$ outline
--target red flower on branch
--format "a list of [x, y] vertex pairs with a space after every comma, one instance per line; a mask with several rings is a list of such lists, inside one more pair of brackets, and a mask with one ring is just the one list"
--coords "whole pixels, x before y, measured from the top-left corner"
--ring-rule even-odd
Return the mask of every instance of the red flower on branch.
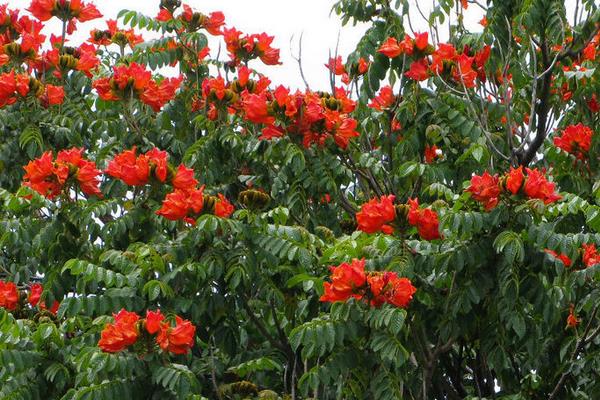
[[381, 88], [379, 92], [371, 101], [368, 106], [377, 110], [382, 111], [389, 108], [396, 102], [396, 98], [394, 94], [391, 86], [388, 85]]
[[545, 204], [549, 204], [563, 198], [555, 192], [555, 184], [548, 181], [542, 172], [537, 169], [532, 169], [526, 168], [527, 177], [525, 181], [524, 190], [525, 193], [529, 198], [542, 200]]
[[148, 333], [153, 334], [157, 333], [161, 328], [161, 324], [165, 317], [158, 308], [156, 311], [147, 311], [145, 321], [145, 327]]
[[393, 234], [393, 227], [388, 224], [395, 220], [396, 216], [395, 207], [393, 203], [395, 198], [394, 194], [387, 196], [383, 196], [379, 199], [373, 199], [362, 205], [361, 210], [356, 215], [358, 226], [358, 230], [369, 233], [383, 232], [387, 234]]
[[397, 307], [406, 308], [412, 300], [413, 296], [416, 292], [416, 289], [408, 278], [400, 277], [394, 272], [373, 272], [368, 275], [367, 279], [372, 299], [371, 304], [375, 306], [380, 306], [386, 302]]
[[12, 282], [6, 282], [0, 279], [0, 306], [8, 310], [12, 310], [16, 309], [18, 303], [19, 297], [17, 286]]
[[567, 126], [562, 132], [561, 136], [555, 136], [553, 140], [555, 146], [563, 150], [568, 153], [573, 154], [578, 159], [583, 160], [586, 158], [591, 146], [591, 142], [593, 134], [592, 129], [580, 123], [579, 124]]
[[572, 265], [572, 261], [566, 254], [560, 253], [560, 254], [550, 249], [545, 249], [544, 251], [552, 257], [559, 260], [563, 263], [565, 267], [569, 267]]
[[235, 210], [234, 206], [227, 200], [223, 194], [218, 194], [218, 199], [215, 204], [214, 214], [219, 217], [223, 218], [227, 218], [231, 216], [231, 215]]
[[471, 196], [477, 201], [482, 203], [487, 211], [492, 210], [498, 203], [501, 191], [499, 183], [499, 179], [497, 175], [492, 176], [486, 170], [482, 176], [474, 175], [471, 180], [471, 185], [465, 191], [471, 192]]
[[515, 195], [519, 192], [523, 185], [525, 178], [523, 171], [523, 167], [519, 165], [519, 167], [515, 169], [511, 167], [509, 171], [506, 176], [505, 186], [508, 191], [514, 195]]
[[170, 220], [182, 220], [193, 225], [195, 224], [195, 220], [193, 217], [202, 211], [204, 203], [204, 197], [203, 195], [204, 185], [198, 189], [194, 189], [184, 190], [176, 189], [171, 193], [169, 193], [163, 201], [162, 206], [156, 213]]
[[180, 164], [178, 168], [174, 177], [171, 182], [172, 186], [176, 189], [187, 190], [191, 188], [195, 188], [198, 184], [198, 181], [194, 177], [194, 169], [188, 168], [184, 165]]
[[592, 243], [590, 244], [582, 244], [583, 254], [582, 258], [583, 264], [587, 267], [589, 267], [600, 263], [600, 255], [597, 250], [596, 245]]
[[567, 324], [566, 328], [576, 328], [577, 326], [581, 321], [575, 314], [574, 311], [574, 306], [575, 305], [571, 304], [569, 310], [569, 314], [567, 318]]
[[118, 314], [113, 314], [115, 323], [107, 324], [101, 333], [101, 337], [98, 346], [104, 351], [114, 353], [119, 352], [132, 345], [136, 342], [139, 336], [139, 330], [137, 324], [140, 316], [133, 312], [129, 312], [124, 309], [121, 309]]
[[343, 263], [337, 266], [330, 266], [331, 276], [331, 283], [327, 282], [324, 283], [324, 293], [319, 300], [325, 302], [332, 302], [345, 301], [351, 298], [361, 299], [364, 294], [365, 285], [367, 281], [365, 270], [365, 262], [364, 258], [360, 260], [354, 258], [351, 263]]
[[159, 345], [164, 351], [168, 351], [174, 354], [187, 354], [194, 345], [194, 339], [196, 328], [190, 321], [181, 318], [177, 315], [176, 320], [176, 326], [172, 327], [166, 323], [162, 323], [156, 340]]
[[439, 221], [437, 213], [429, 208], [423, 209], [419, 209], [419, 203], [418, 199], [409, 199], [409, 211], [407, 217], [409, 224], [416, 227], [421, 238], [425, 240], [433, 240], [442, 238], [439, 232]]

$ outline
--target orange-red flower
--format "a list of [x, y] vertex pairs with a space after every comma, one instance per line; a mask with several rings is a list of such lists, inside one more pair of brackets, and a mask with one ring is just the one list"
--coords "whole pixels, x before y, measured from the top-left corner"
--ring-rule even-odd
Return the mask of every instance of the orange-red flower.
[[542, 200], [546, 205], [561, 199], [562, 197], [555, 192], [555, 184], [548, 181], [541, 171], [537, 169], [532, 169], [526, 168], [527, 177], [525, 181], [524, 190], [525, 193], [529, 198]]
[[114, 67], [113, 76], [98, 79], [93, 82], [92, 86], [97, 91], [100, 98], [106, 101], [114, 101], [136, 97], [148, 105], [155, 111], [159, 111], [168, 101], [172, 100], [183, 79], [182, 77], [172, 78], [165, 78], [160, 83], [152, 79], [152, 74], [142, 65], [133, 62], [129, 65], [121, 65]]
[[565, 267], [569, 267], [572, 265], [572, 261], [566, 254], [562, 253], [558, 253], [550, 249], [545, 249], [544, 251], [548, 254], [554, 258], [559, 260], [563, 263]]
[[188, 168], [184, 165], [180, 164], [173, 179], [172, 179], [171, 183], [175, 189], [187, 190], [191, 188], [195, 188], [198, 184], [198, 181], [194, 177], [194, 169]]
[[200, 189], [188, 189], [186, 190], [176, 189], [171, 193], [169, 193], [163, 201], [162, 206], [156, 213], [170, 220], [183, 220], [188, 223], [195, 224], [195, 220], [193, 217], [201, 212], [203, 208], [204, 199], [203, 195], [204, 185]]
[[381, 88], [379, 92], [371, 101], [368, 106], [375, 109], [379, 111], [389, 108], [395, 103], [396, 99], [392, 87], [388, 85]]
[[169, 324], [163, 323], [162, 324], [156, 340], [159, 345], [164, 351], [168, 351], [174, 354], [187, 354], [193, 346], [196, 327], [189, 321], [176, 316], [176, 326], [172, 328]]
[[215, 207], [214, 214], [219, 217], [226, 218], [230, 217], [235, 210], [234, 206], [227, 200], [223, 194], [218, 194], [218, 199], [216, 202]]
[[428, 79], [430, 75], [428, 63], [427, 63], [426, 59], [420, 59], [412, 62], [409, 70], [405, 72], [405, 76], [416, 81], [422, 81]]
[[435, 145], [429, 146], [431, 145], [426, 145], [424, 153], [424, 159], [425, 163], [429, 164], [433, 163], [436, 159], [440, 158], [444, 155], [443, 154], [442, 150]]
[[471, 192], [471, 196], [477, 201], [482, 203], [487, 211], [492, 210], [498, 203], [499, 197], [501, 192], [498, 175], [490, 175], [486, 170], [482, 176], [474, 175], [471, 180], [471, 185], [465, 191]]
[[378, 307], [384, 303], [388, 303], [401, 308], [406, 308], [412, 300], [414, 293], [416, 293], [416, 289], [408, 278], [400, 277], [394, 272], [384, 272], [373, 272], [368, 275], [367, 280], [371, 294], [371, 304]]
[[368, 233], [375, 233], [381, 231], [387, 234], [393, 233], [393, 227], [388, 224], [395, 220], [396, 214], [394, 204], [395, 195], [389, 195], [387, 196], [383, 196], [379, 199], [374, 198], [362, 205], [361, 210], [356, 215], [358, 226], [358, 230]]
[[34, 283], [30, 288], [30, 293], [28, 297], [28, 300], [31, 305], [31, 306], [35, 307], [39, 302], [43, 289], [42, 285], [38, 283]]
[[360, 260], [354, 258], [351, 263], [343, 263], [337, 266], [330, 266], [331, 276], [331, 283], [327, 282], [324, 283], [324, 294], [321, 296], [320, 301], [327, 302], [332, 302], [345, 301], [353, 297], [359, 299], [363, 297], [366, 282], [365, 263], [364, 258]]
[[600, 263], [600, 255], [597, 250], [595, 244], [591, 243], [589, 244], [582, 244], [583, 251], [583, 255], [582, 259], [585, 266], [589, 267]]
[[569, 314], [567, 318], [567, 328], [574, 328], [582, 321], [575, 315], [574, 310], [574, 306], [572, 303], [570, 306]]
[[505, 182], [506, 189], [514, 195], [518, 193], [523, 185], [525, 177], [523, 172], [523, 168], [524, 167], [520, 166], [515, 169], [511, 167], [509, 171], [506, 176], [506, 184]]
[[17, 307], [19, 296], [18, 292], [17, 287], [14, 282], [6, 282], [0, 279], [0, 307], [6, 308], [8, 310], [13, 310]]
[[439, 231], [439, 221], [437, 213], [429, 208], [423, 209], [419, 209], [419, 204], [418, 199], [409, 199], [409, 211], [407, 217], [409, 224], [416, 227], [421, 238], [425, 240], [433, 240], [441, 238]]
[[161, 311], [157, 309], [156, 311], [147, 311], [145, 321], [145, 327], [148, 333], [154, 334], [160, 330], [162, 322], [165, 318]]
[[553, 140], [554, 141], [554, 145], [569, 153], [574, 155], [581, 160], [585, 159], [590, 148], [593, 132], [591, 128], [580, 123], [579, 124], [567, 126], [562, 132], [562, 136], [555, 136]]
[[145, 155], [136, 156], [136, 147], [134, 146], [131, 150], [127, 150], [115, 156], [109, 163], [105, 172], [109, 175], [125, 182], [127, 185], [136, 186], [144, 185], [148, 182], [150, 170], [148, 159]]
[[51, 199], [60, 194], [68, 178], [72, 177], [77, 181], [83, 193], [87, 195], [94, 195], [98, 197], [103, 197], [99, 187], [99, 176], [101, 173], [96, 167], [94, 163], [83, 158], [83, 148], [72, 148], [68, 150], [63, 150], [58, 153], [55, 161], [53, 161], [51, 151], [45, 152], [42, 156], [37, 159], [33, 160], [24, 167], [26, 173], [23, 179], [24, 185], [31, 188], [47, 198]]
[[107, 324], [101, 333], [101, 338], [97, 345], [104, 351], [113, 353], [121, 351], [135, 343], [139, 336], [139, 330], [137, 324], [140, 317], [135, 312], [129, 312], [124, 309], [121, 309], [118, 314], [113, 314], [115, 323]]

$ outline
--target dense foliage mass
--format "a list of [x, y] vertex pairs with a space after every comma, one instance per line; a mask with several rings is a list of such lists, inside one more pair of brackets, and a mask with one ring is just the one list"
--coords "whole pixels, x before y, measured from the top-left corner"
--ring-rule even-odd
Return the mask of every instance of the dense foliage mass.
[[[86, 43], [74, 43], [71, 35], [102, 16], [96, 5], [78, 0], [32, 0], [24, 9], [0, 9], [0, 399], [477, 399], [599, 399], [600, 339], [600, 237], [599, 104], [600, 10], [593, 0], [574, 0], [574, 10], [558, 0], [438, 0], [429, 14], [406, 0], [340, 0], [331, 6], [345, 23], [366, 23], [367, 31], [350, 55], [332, 54], [322, 72], [330, 74], [330, 93], [274, 85], [263, 72], [280, 62], [280, 53], [267, 33], [246, 34], [229, 25], [221, 12], [204, 13], [176, 0], [161, 0], [156, 17], [125, 10], [103, 30], [93, 29]], [[482, 18], [477, 29], [467, 30], [464, 15], [476, 11]], [[61, 20], [62, 32], [46, 33], [45, 21]], [[227, 54], [208, 49], [208, 36], [221, 43]], [[415, 20], [426, 20], [428, 29], [413, 32]]]

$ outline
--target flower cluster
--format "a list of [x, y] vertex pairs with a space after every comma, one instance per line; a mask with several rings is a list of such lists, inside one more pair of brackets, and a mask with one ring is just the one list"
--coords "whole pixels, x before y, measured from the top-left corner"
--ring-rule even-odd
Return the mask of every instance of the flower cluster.
[[90, 21], [102, 17], [102, 15], [94, 5], [90, 3], [85, 3], [80, 0], [32, 0], [28, 10], [32, 14], [41, 21], [47, 21], [54, 17], [56, 17], [63, 21], [68, 22], [67, 31], [70, 34], [74, 32], [76, 25], [75, 20], [82, 22]]
[[45, 85], [36, 79], [26, 74], [17, 74], [13, 71], [0, 75], [0, 108], [15, 103], [19, 100], [27, 97], [32, 96], [38, 99], [42, 105], [47, 106], [62, 104], [65, 95], [63, 87], [47, 84]]
[[13, 311], [20, 307], [19, 303], [21, 299], [26, 297], [31, 307], [37, 307], [41, 310], [47, 310], [55, 315], [61, 303], [55, 300], [52, 306], [48, 309], [44, 301], [40, 302], [40, 299], [43, 292], [43, 287], [41, 284], [37, 283], [32, 284], [29, 289], [29, 294], [25, 293], [22, 297], [15, 283], [0, 280], [0, 307], [4, 308], [10, 311]]
[[471, 185], [466, 189], [476, 201], [481, 202], [488, 211], [492, 209], [498, 204], [501, 194], [504, 192], [510, 195], [523, 195], [530, 199], [537, 199], [542, 200], [545, 204], [549, 204], [562, 198], [555, 190], [555, 183], [547, 181], [543, 171], [536, 169], [525, 168], [525, 174], [522, 166], [516, 168], [512, 168], [501, 178], [496, 175], [490, 175], [486, 170], [482, 176], [474, 175], [471, 180]]
[[89, 42], [98, 45], [109, 46], [107, 45], [115, 44], [122, 48], [128, 45], [133, 49], [137, 44], [142, 43], [144, 40], [141, 35], [137, 35], [133, 29], [122, 29], [118, 28], [116, 20], [107, 20], [107, 30], [101, 30], [95, 29], [90, 32], [90, 37]]
[[93, 86], [102, 100], [109, 101], [127, 100], [135, 97], [151, 107], [154, 111], [158, 112], [168, 101], [172, 100], [183, 79], [182, 77], [172, 78], [165, 78], [159, 82], [153, 79], [151, 72], [141, 65], [133, 62], [129, 65], [121, 65], [114, 67], [113, 73], [112, 77], [101, 78], [94, 81]]
[[343, 302], [352, 298], [365, 301], [372, 306], [378, 307], [386, 303], [403, 308], [408, 307], [416, 290], [409, 279], [399, 276], [394, 272], [365, 271], [365, 260], [353, 259], [350, 264], [346, 263], [330, 267], [331, 275], [331, 282], [324, 282], [324, 292], [319, 301], [328, 302]]
[[458, 85], [468, 88], [474, 88], [477, 77], [481, 82], [486, 80], [484, 67], [490, 56], [491, 46], [485, 46], [479, 52], [474, 52], [467, 46], [460, 53], [452, 44], [441, 43], [436, 50], [428, 42], [428, 32], [416, 33], [414, 39], [407, 34], [402, 41], [390, 36], [380, 47], [378, 51], [390, 58], [395, 58], [401, 56], [407, 57], [412, 60], [409, 69], [404, 73], [408, 78], [418, 81], [423, 81], [434, 75], [454, 80]]
[[351, 80], [356, 77], [364, 75], [368, 71], [370, 64], [370, 62], [361, 57], [359, 58], [357, 63], [351, 65], [349, 73], [343, 62], [341, 56], [337, 56], [336, 58], [330, 58], [329, 61], [325, 66], [333, 75], [337, 76], [341, 76], [341, 81], [346, 85], [350, 84]]
[[591, 146], [591, 142], [593, 134], [592, 129], [580, 123], [579, 124], [567, 126], [562, 132], [562, 134], [553, 138], [554, 145], [568, 153], [574, 155], [577, 159], [582, 160], [586, 159]]
[[409, 199], [408, 205], [398, 205], [400, 212], [397, 212], [394, 203], [395, 197], [393, 194], [379, 198], [375, 198], [362, 205], [360, 211], [356, 213], [357, 225], [357, 229], [366, 233], [371, 233], [382, 232], [386, 234], [392, 234], [394, 231], [394, 222], [398, 225], [404, 221], [396, 221], [396, 217], [400, 215], [406, 215], [405, 222], [412, 226], [416, 227], [421, 238], [425, 240], [433, 240], [441, 238], [439, 231], [439, 221], [437, 213], [433, 210], [429, 208], [420, 208], [418, 199]]
[[175, 18], [173, 14], [176, 8], [165, 4], [161, 4], [159, 12], [156, 18], [158, 21], [167, 22], [175, 19], [181, 23], [187, 32], [195, 32], [201, 29], [205, 30], [212, 35], [218, 36], [222, 34], [222, 28], [225, 23], [224, 13], [220, 12], [214, 12], [207, 15], [194, 11], [189, 5], [185, 4], [182, 5], [183, 11]]
[[252, 59], [259, 58], [265, 65], [275, 65], [280, 64], [279, 58], [280, 54], [280, 50], [270, 46], [275, 38], [264, 33], [256, 34], [244, 34], [233, 27], [223, 29], [223, 38], [230, 56], [232, 65], [245, 64]]
[[141, 320], [138, 314], [121, 309], [118, 314], [113, 314], [114, 322], [106, 325], [102, 332], [98, 345], [103, 351], [113, 353], [120, 352], [137, 343], [139, 338], [146, 333], [150, 335], [156, 335], [155, 341], [163, 351], [167, 351], [176, 354], [187, 354], [193, 346], [196, 327], [189, 322], [176, 315], [175, 326], [165, 320], [164, 316], [160, 310], [152, 311], [147, 311], [146, 318]]
[[390, 195], [386, 196], [382, 196], [379, 200], [375, 198], [364, 204], [362, 206], [360, 211], [356, 213], [356, 217], [358, 226], [357, 229], [366, 233], [371, 233], [382, 232], [388, 234], [392, 234], [394, 230], [390, 223], [394, 221], [396, 217], [395, 207], [393, 203], [395, 199], [395, 195]]
[[[594, 243], [585, 243], [581, 245], [578, 253], [581, 257], [581, 262], [583, 267], [587, 268], [595, 265], [600, 263], [600, 255]], [[574, 266], [574, 261], [567, 254], [561, 253], [557, 253], [556, 251], [549, 249], [545, 249], [544, 251], [553, 258], [559, 260], [568, 268]]]
[[137, 147], [132, 148], [116, 155], [109, 163], [105, 173], [122, 181], [131, 186], [139, 186], [146, 185], [152, 175], [159, 181], [163, 183], [167, 180], [168, 166], [168, 154], [164, 151], [154, 148], [144, 154], [136, 155]]
[[396, 103], [397, 99], [393, 92], [392, 86], [386, 85], [381, 88], [379, 92], [371, 101], [368, 106], [378, 111], [382, 111], [390, 108]]
[[442, 238], [439, 231], [439, 221], [437, 213], [430, 208], [420, 208], [418, 198], [408, 200], [409, 210], [407, 216], [408, 222], [411, 226], [415, 226], [421, 238], [425, 240], [434, 240]]
[[23, 179], [25, 186], [29, 187], [49, 199], [52, 199], [59, 195], [68, 186], [70, 182], [77, 183], [82, 192], [89, 196], [103, 197], [99, 187], [99, 176], [101, 173], [96, 167], [94, 163], [83, 158], [83, 148], [71, 148], [71, 149], [59, 151], [55, 160], [51, 151], [47, 151], [38, 158], [27, 164], [24, 168], [26, 173]]
[[32, 66], [41, 74], [52, 72], [54, 76], [60, 79], [68, 72], [72, 70], [76, 70], [85, 73], [88, 77], [92, 78], [92, 72], [99, 66], [100, 62], [98, 58], [95, 46], [89, 43], [85, 43], [76, 48], [66, 47], [56, 43], [51, 50], [44, 52], [40, 58]]

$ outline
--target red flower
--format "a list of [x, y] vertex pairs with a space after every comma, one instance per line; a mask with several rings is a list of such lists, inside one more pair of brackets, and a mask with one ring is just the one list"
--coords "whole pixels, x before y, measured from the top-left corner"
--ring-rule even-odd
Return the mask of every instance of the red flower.
[[555, 192], [555, 184], [548, 181], [540, 170], [526, 168], [527, 176], [524, 187], [524, 191], [528, 198], [543, 200], [545, 204], [549, 204], [563, 198]]
[[121, 351], [132, 345], [137, 341], [139, 334], [137, 323], [139, 316], [133, 312], [129, 312], [124, 309], [121, 309], [118, 314], [113, 314], [115, 323], [107, 324], [101, 333], [101, 338], [97, 345], [104, 351], [113, 353]]
[[441, 238], [439, 231], [439, 222], [437, 213], [429, 208], [425, 209], [419, 209], [419, 204], [418, 199], [409, 199], [409, 204], [410, 208], [407, 216], [409, 224], [412, 226], [416, 226], [421, 238], [425, 240], [433, 240]]
[[425, 148], [424, 157], [425, 163], [430, 164], [434, 162], [437, 158], [442, 158], [443, 154], [442, 150], [440, 149], [435, 145], [431, 146], [427, 145]]
[[388, 223], [393, 222], [396, 216], [395, 209], [393, 202], [395, 198], [394, 194], [386, 196], [382, 196], [379, 200], [375, 198], [371, 200], [367, 203], [362, 205], [361, 210], [356, 215], [358, 226], [358, 230], [368, 233], [375, 233], [381, 231], [387, 234], [391, 234], [393, 232], [393, 228]]
[[598, 102], [596, 94], [594, 93], [592, 96], [587, 102], [588, 107], [592, 113], [598, 113], [600, 110], [600, 105]]
[[575, 315], [574, 310], [574, 306], [575, 305], [571, 304], [569, 314], [567, 318], [567, 324], [566, 328], [576, 328], [576, 326], [582, 321]]
[[171, 183], [175, 189], [187, 190], [191, 188], [195, 188], [198, 184], [198, 181], [194, 177], [194, 169], [188, 168], [184, 165], [180, 164], [177, 170], [174, 178], [173, 178]]
[[396, 38], [390, 37], [379, 47], [378, 52], [379, 52], [390, 58], [394, 58], [402, 54], [402, 50]]
[[216, 202], [215, 207], [214, 214], [219, 217], [226, 218], [230, 217], [232, 213], [233, 213], [235, 209], [233, 205], [225, 198], [223, 194], [218, 194], [218, 196], [219, 200]]
[[67, 179], [71, 176], [77, 180], [82, 191], [87, 195], [95, 195], [102, 198], [102, 194], [99, 188], [99, 176], [101, 172], [97, 170], [93, 162], [83, 159], [82, 155], [83, 149], [72, 148], [68, 150], [63, 150], [58, 153], [55, 163], [52, 160], [52, 153], [49, 151], [45, 153], [39, 158], [32, 161], [25, 167], [24, 185], [31, 188], [47, 198], [51, 199], [60, 194]]
[[352, 297], [359, 299], [362, 297], [366, 282], [365, 265], [364, 257], [362, 260], [353, 259], [351, 264], [343, 263], [338, 266], [330, 266], [331, 276], [331, 283], [327, 282], [324, 283], [324, 293], [319, 300], [325, 302], [332, 302], [345, 301]]
[[117, 155], [109, 162], [108, 167], [105, 171], [107, 174], [123, 181], [128, 185], [133, 186], [139, 186], [144, 185], [148, 182], [150, 171], [149, 163], [147, 157], [143, 155], [136, 157], [136, 147], [134, 146], [131, 150], [127, 150]]
[[276, 119], [270, 115], [267, 104], [267, 99], [265, 94], [247, 94], [243, 100], [243, 108], [245, 113], [245, 117], [248, 121], [256, 123], [273, 124]]
[[365, 74], [368, 71], [370, 63], [368, 61], [361, 57], [358, 62], [358, 74], [361, 75]]
[[154, 148], [144, 154], [148, 159], [149, 164], [156, 177], [159, 181], [163, 183], [166, 181], [168, 169], [168, 155], [166, 151], [159, 150], [158, 148]]
[[559, 254], [554, 251], [549, 249], [547, 249], [543, 250], [548, 254], [554, 258], [559, 260], [563, 263], [565, 267], [570, 267], [572, 264], [572, 260], [565, 254], [561, 253]]
[[379, 111], [389, 108], [395, 103], [396, 99], [391, 86], [388, 85], [381, 88], [377, 96], [372, 99], [368, 106], [375, 109]]
[[31, 306], [35, 307], [39, 302], [43, 289], [42, 285], [38, 283], [36, 283], [30, 286], [30, 293], [28, 297], [28, 300], [31, 305]]
[[522, 186], [524, 181], [523, 167], [519, 166], [517, 169], [512, 168], [512, 166], [506, 176], [506, 189], [514, 195], [518, 193]]
[[584, 251], [582, 259], [585, 266], [589, 267], [600, 263], [600, 255], [597, 250], [596, 245], [592, 243], [590, 244], [581, 244]]
[[12, 310], [16, 309], [18, 302], [19, 296], [18, 292], [17, 287], [14, 282], [6, 282], [0, 279], [0, 307], [6, 308], [8, 310]]
[[575, 155], [578, 159], [583, 160], [587, 155], [591, 146], [591, 142], [593, 133], [592, 129], [580, 123], [579, 124], [567, 126], [563, 131], [561, 136], [555, 136], [553, 140], [554, 141], [554, 145], [571, 154]]
[[475, 85], [475, 80], [477, 77], [477, 73], [472, 67], [474, 59], [473, 57], [469, 57], [467, 54], [463, 53], [457, 58], [457, 62], [455, 67], [453, 70], [454, 80], [461, 83], [467, 88], [473, 88]]
[[156, 213], [170, 220], [183, 220], [191, 224], [195, 224], [194, 214], [199, 214], [203, 208], [204, 199], [203, 195], [204, 185], [200, 189], [190, 189], [184, 190], [176, 189], [171, 193], [169, 193], [163, 201], [162, 206]]
[[405, 308], [409, 305], [416, 290], [409, 279], [398, 277], [395, 272], [375, 272], [368, 275], [367, 279], [372, 297], [371, 305], [379, 306], [384, 303], [388, 303], [398, 307]]
[[474, 175], [471, 180], [471, 185], [465, 190], [471, 193], [473, 198], [477, 201], [483, 203], [486, 210], [492, 210], [498, 203], [498, 198], [501, 192], [499, 184], [499, 179], [497, 175], [491, 176], [486, 170], [482, 176]]
[[259, 140], [270, 140], [274, 138], [284, 137], [284, 132], [276, 126], [274, 125], [269, 125], [264, 128], [263, 128], [261, 132], [261, 136], [259, 136]]
[[342, 75], [347, 73], [341, 56], [337, 56], [334, 60], [334, 58], [330, 58], [328, 64], [325, 64], [325, 67], [329, 69], [329, 71], [330, 71], [336, 75]]
[[194, 344], [195, 326], [191, 324], [191, 322], [183, 319], [178, 316], [176, 318], [176, 326], [172, 327], [165, 323], [162, 324], [158, 335], [156, 339], [157, 342], [164, 351], [168, 351], [175, 354], [187, 354]]
[[[55, 16], [64, 21], [69, 21], [74, 18], [82, 22], [88, 21], [102, 17], [102, 15], [93, 4], [87, 4], [79, 0], [73, 0], [69, 1], [61, 0], [32, 0], [30, 6], [27, 10], [32, 13], [35, 17], [41, 21], [46, 21]], [[73, 29], [71, 26], [69, 33], [72, 33]]]
[[158, 111], [169, 101], [174, 98], [177, 89], [182, 81], [183, 77], [164, 79], [159, 83], [152, 79], [152, 74], [142, 65], [133, 62], [129, 65], [121, 65], [114, 67], [113, 77], [96, 79], [91, 86], [97, 91], [100, 98], [106, 101], [115, 101], [132, 97], [136, 97], [151, 107], [154, 111]]
[[426, 49], [428, 45], [428, 32], [425, 32], [421, 33], [415, 33], [414, 46], [418, 49], [422, 51]]
[[152, 311], [148, 310], [146, 314], [145, 327], [148, 333], [153, 334], [159, 331], [161, 327], [161, 323], [165, 318], [163, 314], [162, 314], [160, 310]]
[[404, 74], [409, 78], [418, 81], [422, 81], [429, 78], [429, 73], [427, 61], [425, 59], [421, 59], [412, 62], [409, 70]]

